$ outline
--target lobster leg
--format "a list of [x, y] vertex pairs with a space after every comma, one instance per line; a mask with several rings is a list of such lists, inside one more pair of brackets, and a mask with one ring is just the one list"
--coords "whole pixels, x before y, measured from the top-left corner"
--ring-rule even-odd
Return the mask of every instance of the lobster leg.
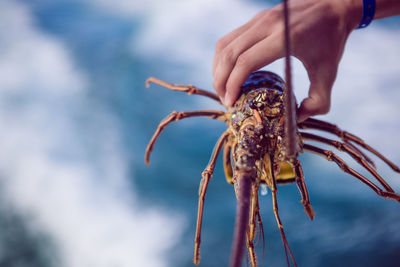
[[213, 119], [217, 119], [223, 121], [225, 121], [225, 112], [221, 111], [211, 110], [201, 110], [197, 111], [193, 111], [179, 112], [174, 111], [159, 124], [157, 129], [155, 133], [153, 135], [146, 149], [145, 156], [145, 161], [148, 166], [150, 163], [150, 156], [153, 149], [156, 141], [159, 136], [166, 127], [166, 126], [172, 122], [178, 121], [186, 118], [195, 117], [207, 117]]
[[364, 153], [358, 148], [350, 142], [341, 137], [344, 137], [340, 135], [339, 131], [341, 131], [337, 126], [330, 123], [314, 119], [309, 118], [304, 122], [299, 124], [299, 128], [304, 129], [315, 129], [323, 131], [326, 131], [337, 136], [347, 143], [354, 150], [364, 157], [364, 159], [368, 162], [375, 168], [376, 168], [375, 163]]
[[348, 146], [348, 144], [329, 139], [323, 137], [308, 133], [301, 133], [302, 137], [309, 140], [316, 141], [329, 145], [333, 146], [340, 151], [346, 152], [348, 154], [372, 174], [385, 189], [389, 192], [394, 192], [393, 190], [379, 174], [372, 168], [366, 163], [362, 156], [352, 149], [352, 147]]
[[262, 221], [261, 216], [259, 210], [259, 202], [257, 205], [258, 211], [256, 215], [257, 215], [257, 217], [259, 233], [258, 239], [256, 245], [256, 247], [261, 239], [262, 239], [263, 247], [263, 253], [262, 257], [263, 255], [264, 257], [265, 245], [264, 230]]
[[257, 265], [257, 261], [256, 254], [254, 250], [254, 243], [256, 232], [257, 220], [257, 216], [259, 213], [258, 197], [259, 183], [255, 182], [252, 189], [250, 202], [249, 225], [247, 233], [247, 246], [249, 254], [250, 261], [252, 267], [256, 267]]
[[346, 142], [347, 147], [348, 146], [361, 156], [363, 157], [365, 161], [366, 161], [370, 164], [371, 164], [374, 169], [376, 169], [376, 165], [375, 165], [374, 161], [372, 161], [366, 154], [362, 152], [360, 148], [359, 148], [354, 144], [350, 142]]
[[358, 137], [352, 134], [342, 130], [340, 128], [333, 124], [323, 121], [311, 118], [310, 118], [305, 121], [299, 124], [299, 128], [304, 129], [310, 128], [311, 129], [315, 129], [331, 133], [341, 138], [345, 142], [351, 141], [357, 144], [374, 154], [382, 160], [395, 171], [400, 173], [400, 168], [385, 157], [377, 151], [371, 147]]
[[153, 77], [151, 77], [147, 79], [145, 83], [146, 87], [150, 87], [149, 86], [150, 83], [154, 83], [169, 89], [172, 90], [177, 91], [184, 92], [190, 95], [193, 94], [205, 96], [210, 98], [220, 103], [221, 104], [219, 97], [215, 94], [211, 92], [204, 90], [198, 88], [192, 85], [179, 85], [168, 83], [166, 82]]
[[296, 180], [297, 185], [302, 197], [301, 201], [307, 214], [312, 221], [314, 217], [314, 212], [311, 206], [307, 189], [304, 179], [304, 176], [302, 168], [299, 160], [296, 160], [295, 164]]
[[194, 264], [198, 265], [200, 261], [200, 252], [199, 252], [201, 240], [201, 233], [202, 219], [204, 204], [205, 197], [209, 181], [212, 177], [214, 170], [217, 158], [222, 148], [225, 144], [228, 136], [229, 136], [230, 132], [226, 130], [221, 136], [216, 144], [211, 157], [209, 164], [203, 172], [202, 177], [199, 188], [199, 194], [198, 211], [196, 229], [195, 241], [194, 258], [193, 257]]
[[[272, 190], [273, 209], [275, 216], [280, 232], [283, 243], [287, 261], [289, 267], [291, 265], [290, 264], [288, 256], [288, 252], [295, 266], [297, 267], [297, 265], [293, 255], [288, 244], [286, 237], [281, 220], [279, 215], [279, 211], [277, 201], [277, 188], [275, 176], [273, 171], [271, 170], [274, 170], [273, 166], [270, 166], [270, 172], [272, 179], [272, 185], [271, 192]], [[272, 164], [273, 160], [271, 155], [270, 163]]]
[[304, 144], [303, 149], [304, 147], [304, 150], [312, 152], [316, 154], [324, 157], [328, 160], [330, 161], [334, 161], [343, 171], [351, 175], [359, 180], [371, 188], [378, 195], [387, 198], [395, 200], [399, 202], [400, 202], [400, 195], [397, 194], [393, 192], [384, 191], [369, 180], [348, 166], [341, 158], [336, 155], [331, 151], [322, 149], [308, 144]]

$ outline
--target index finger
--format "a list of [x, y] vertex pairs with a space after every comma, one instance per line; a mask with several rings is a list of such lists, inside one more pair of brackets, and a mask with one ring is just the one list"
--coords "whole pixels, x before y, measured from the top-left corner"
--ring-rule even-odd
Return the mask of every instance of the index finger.
[[226, 85], [226, 93], [224, 97], [224, 103], [228, 106], [232, 106], [236, 100], [240, 93], [240, 89], [242, 85], [247, 79], [251, 72], [263, 67], [284, 56], [282, 34], [273, 34], [259, 42], [247, 50], [239, 56], [233, 69], [228, 78]]
[[216, 46], [215, 55], [214, 55], [212, 71], [214, 77], [215, 75], [215, 71], [217, 64], [218, 63], [221, 51], [235, 39], [239, 36], [244, 32], [246, 31], [256, 23], [260, 17], [262, 17], [267, 11], [268, 10], [264, 10], [260, 12], [249, 21], [243, 25], [238, 28], [234, 30], [217, 41]]

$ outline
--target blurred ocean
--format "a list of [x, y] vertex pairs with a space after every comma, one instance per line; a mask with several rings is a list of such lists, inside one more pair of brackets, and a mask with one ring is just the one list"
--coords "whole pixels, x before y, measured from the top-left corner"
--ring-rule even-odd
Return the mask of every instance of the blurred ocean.
[[[189, 83], [212, 90], [211, 65], [215, 43], [219, 38], [248, 20], [261, 10], [270, 7], [279, 1], [209, 0], [172, 1], [152, 0], [35, 0], [1, 0], [0, 8], [0, 267], [134, 267], [191, 266], [200, 175], [207, 163], [215, 142], [225, 128], [221, 123], [205, 119], [192, 119], [173, 124], [162, 134], [153, 152], [151, 168], [145, 166], [143, 158], [146, 145], [161, 119], [174, 110], [219, 109], [217, 105], [208, 99], [176, 93], [154, 85], [147, 89], [143, 85], [149, 75], [180, 84]], [[280, 212], [291, 248], [299, 266], [400, 266], [400, 205], [394, 201], [380, 198], [366, 186], [340, 171], [336, 165], [314, 155], [304, 154], [301, 158], [311, 201], [317, 217], [311, 222], [305, 214], [295, 185], [281, 186], [278, 192]], [[400, 165], [399, 119], [400, 83], [400, 18], [372, 22], [368, 28], [353, 33], [348, 43], [334, 88], [331, 114], [322, 117], [363, 138], [395, 162]], [[204, 214], [200, 266], [228, 266], [236, 205], [233, 190], [226, 182], [219, 162], [207, 194]], [[261, 245], [258, 250], [261, 266], [286, 266], [282, 243], [272, 210], [271, 193], [261, 197], [266, 246], [263, 258]], [[294, 62], [294, 86], [298, 101], [305, 97], [308, 85], [306, 73], [299, 61]], [[400, 192], [400, 177], [375, 158], [380, 172], [396, 190]], [[284, 68], [281, 60], [265, 68], [282, 74]], [[355, 163], [350, 165], [362, 171]]]

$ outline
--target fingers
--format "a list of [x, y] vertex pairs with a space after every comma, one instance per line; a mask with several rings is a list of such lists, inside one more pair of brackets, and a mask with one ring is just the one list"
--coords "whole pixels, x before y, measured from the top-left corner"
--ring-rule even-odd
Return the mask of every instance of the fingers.
[[[218, 41], [214, 58], [213, 67], [213, 71], [214, 81], [213, 85], [217, 93], [223, 102], [228, 91], [228, 96], [237, 96], [239, 92], [239, 86], [247, 79], [239, 79], [234, 75], [234, 81], [238, 80], [243, 81], [239, 84], [234, 83], [234, 92], [229, 89], [228, 84], [229, 79], [238, 62], [244, 61], [241, 59], [246, 57], [246, 51], [265, 39], [272, 31], [272, 27], [267, 27], [269, 21], [276, 19], [276, 12], [272, 12], [271, 10], [264, 10], [258, 14], [250, 21], [246, 24], [232, 32]], [[255, 65], [250, 59], [248, 63]], [[247, 69], [247, 74], [251, 74], [250, 73]]]
[[250, 74], [254, 71], [266, 65], [271, 63], [277, 59], [283, 57], [284, 52], [282, 45], [282, 34], [275, 34], [277, 35], [272, 35], [265, 39], [259, 42], [254, 45], [249, 49], [244, 52], [238, 57], [234, 66], [230, 73], [226, 83], [226, 92], [224, 96], [224, 105], [231, 106], [235, 102], [240, 93], [241, 86], [247, 79]]
[[325, 114], [329, 112], [331, 103], [331, 92], [334, 81], [336, 77], [337, 69], [337, 65], [333, 64], [325, 64], [323, 65], [319, 65], [317, 70], [307, 69], [309, 76], [311, 82], [309, 92], [309, 96], [303, 100], [297, 112], [297, 118], [298, 122], [302, 122], [311, 116]]
[[[269, 31], [257, 31], [257, 25], [254, 25], [240, 35], [221, 51], [214, 73], [214, 87], [220, 96], [224, 97], [228, 84], [228, 79], [233, 72], [237, 64], [240, 65], [241, 59], [247, 57], [246, 50], [250, 50], [253, 46], [267, 37]], [[254, 63], [249, 60], [249, 62]]]
[[215, 70], [218, 62], [221, 55], [221, 53], [225, 47], [229, 45], [230, 43], [244, 32], [246, 31], [258, 21], [258, 19], [267, 11], [263, 11], [261, 12], [260, 12], [253, 18], [248, 22], [240, 27], [236, 29], [220, 39], [218, 41], [216, 45], [216, 49], [213, 62], [213, 68], [212, 70], [214, 76], [215, 74]]

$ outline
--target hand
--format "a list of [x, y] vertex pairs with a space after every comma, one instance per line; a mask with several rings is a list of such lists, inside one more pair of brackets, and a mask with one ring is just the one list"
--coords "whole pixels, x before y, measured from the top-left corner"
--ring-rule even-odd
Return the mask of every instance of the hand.
[[[337, 72], [338, 65], [343, 53], [346, 41], [351, 31], [358, 26], [362, 13], [362, 8], [357, 1], [347, 0], [289, 0], [290, 22], [291, 54], [299, 59], [306, 68], [310, 82], [309, 95], [302, 102], [298, 111], [298, 121], [303, 121], [310, 116], [327, 113], [330, 108], [331, 91]], [[217, 42], [213, 65], [214, 87], [223, 102], [227, 106], [231, 106], [239, 95], [241, 86], [252, 72], [285, 56], [283, 13], [283, 4], [279, 4], [271, 9], [262, 11], [247, 23], [223, 37]]]

